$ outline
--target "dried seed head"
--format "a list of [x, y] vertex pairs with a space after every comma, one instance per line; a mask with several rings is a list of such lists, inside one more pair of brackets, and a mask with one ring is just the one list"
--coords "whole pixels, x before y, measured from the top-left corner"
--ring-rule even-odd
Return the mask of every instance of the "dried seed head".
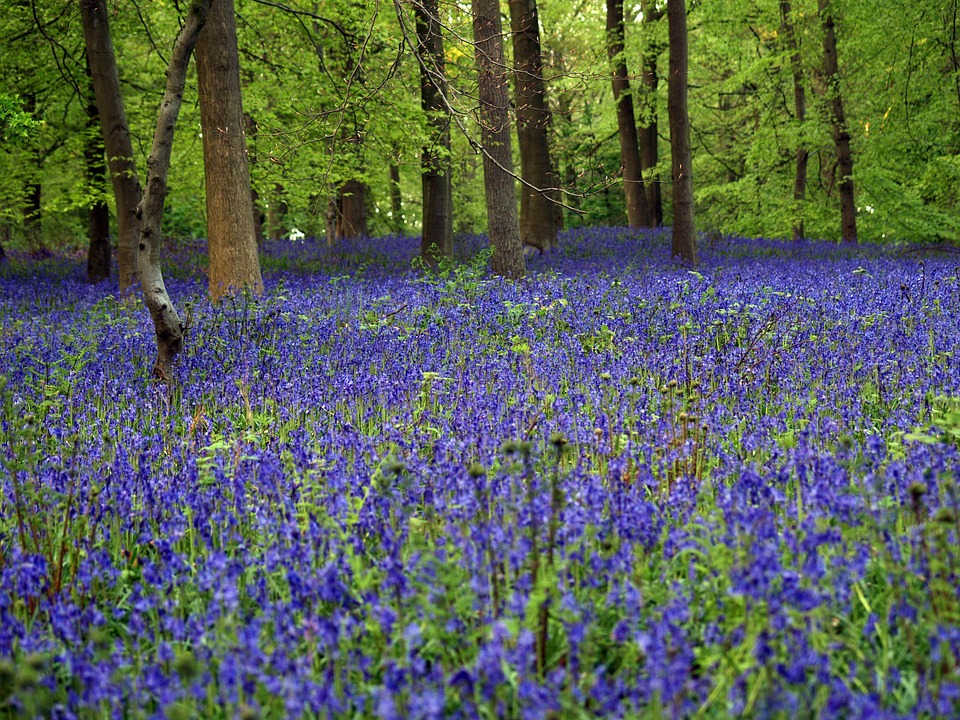
[[555, 448], [560, 449], [564, 446], [568, 444], [568, 440], [565, 434], [561, 432], [557, 431], [552, 433], [549, 438], [549, 443], [555, 447]]

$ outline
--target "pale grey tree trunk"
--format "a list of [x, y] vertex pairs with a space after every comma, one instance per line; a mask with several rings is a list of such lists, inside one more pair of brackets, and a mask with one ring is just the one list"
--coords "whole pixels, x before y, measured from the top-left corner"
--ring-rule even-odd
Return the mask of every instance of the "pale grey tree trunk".
[[147, 163], [147, 182], [138, 211], [140, 230], [137, 269], [145, 302], [153, 320], [157, 342], [157, 357], [154, 367], [154, 376], [170, 385], [174, 383], [173, 364], [183, 345], [183, 325], [165, 287], [160, 262], [161, 225], [176, 122], [181, 108], [189, 60], [209, 11], [211, 0], [200, 0], [193, 3], [187, 18], [176, 39], [168, 65], [166, 89], [161, 103], [151, 150]]

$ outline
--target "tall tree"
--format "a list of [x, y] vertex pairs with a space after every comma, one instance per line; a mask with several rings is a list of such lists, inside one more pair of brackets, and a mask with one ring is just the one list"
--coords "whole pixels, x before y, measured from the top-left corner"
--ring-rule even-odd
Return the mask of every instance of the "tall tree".
[[548, 134], [551, 117], [546, 101], [537, 4], [536, 0], [509, 0], [516, 86], [516, 110], [522, 184], [521, 191], [520, 228], [522, 244], [548, 250], [556, 245], [558, 228], [554, 201], [557, 184], [551, 161]]
[[611, 65], [613, 94], [616, 107], [622, 171], [629, 227], [635, 228], [653, 226], [644, 187], [632, 93], [630, 87], [624, 49], [624, 29], [623, 0], [607, 0], [606, 6], [607, 12], [606, 18], [607, 50]]
[[672, 256], [692, 265], [697, 265], [689, 117], [688, 112], [688, 43], [685, 0], [668, 0], [667, 5], [669, 40], [668, 108], [671, 139], [673, 202]]
[[653, 224], [659, 227], [663, 222], [663, 210], [660, 177], [655, 170], [659, 162], [658, 112], [656, 96], [659, 84], [658, 59], [663, 44], [655, 38], [655, 24], [664, 16], [664, 9], [652, 0], [642, 0], [641, 4], [644, 34], [640, 73], [638, 138], [641, 167], [646, 177], [644, 183], [647, 202]]
[[514, 279], [525, 276], [525, 265], [517, 212], [509, 114], [508, 78], [504, 58], [499, 0], [472, 0], [474, 42], [478, 72], [478, 87], [486, 205], [490, 241], [493, 249], [491, 265], [494, 274]]
[[841, 234], [844, 241], [857, 243], [856, 209], [854, 196], [853, 163], [850, 145], [850, 135], [846, 122], [843, 98], [841, 90], [834, 12], [830, 0], [818, 0], [819, 15], [823, 29], [823, 67], [824, 77], [827, 87], [827, 102], [840, 179], [838, 186], [841, 210]]
[[189, 60], [209, 12], [211, 0], [197, 0], [191, 4], [189, 13], [175, 41], [168, 64], [166, 88], [159, 111], [150, 154], [147, 161], [147, 182], [138, 212], [141, 223], [138, 247], [138, 273], [145, 303], [154, 323], [158, 353], [154, 368], [154, 376], [170, 384], [174, 383], [173, 364], [183, 345], [183, 324], [165, 288], [160, 262], [161, 225], [176, 124], [182, 104]]
[[[46, 257], [49, 253], [45, 246], [42, 231], [42, 176], [43, 154], [38, 145], [39, 139], [34, 137], [24, 146], [27, 161], [28, 173], [22, 207], [23, 222], [25, 238], [32, 254], [38, 257]], [[32, 116], [37, 113], [37, 98], [35, 93], [31, 92], [26, 94], [24, 99], [25, 111]]]
[[120, 293], [126, 292], [134, 281], [136, 272], [140, 226], [138, 211], [142, 191], [138, 177], [129, 128], [124, 108], [109, 22], [108, 0], [79, 0], [87, 56], [115, 201], [117, 222], [118, 269]]
[[214, 300], [238, 290], [247, 289], [256, 294], [263, 293], [263, 283], [259, 262], [256, 232], [253, 221], [253, 208], [242, 104], [234, 0], [214, 0], [196, 45], [197, 65], [206, 189], [209, 259], [209, 293]]
[[422, 110], [427, 114], [432, 136], [422, 149], [421, 160], [422, 184], [422, 223], [421, 258], [432, 266], [440, 257], [453, 257], [453, 217], [450, 154], [451, 147], [449, 110], [444, 100], [448, 91], [445, 65], [442, 30], [439, 19], [437, 0], [424, 0], [414, 3]]
[[[366, 212], [366, 201], [367, 187], [363, 181], [356, 179], [348, 179], [339, 189], [336, 206], [336, 236], [342, 238], [355, 238], [367, 236], [368, 230]], [[347, 141], [358, 146], [363, 142], [357, 133]]]
[[91, 283], [97, 283], [109, 279], [111, 262], [110, 227], [109, 209], [101, 191], [102, 185], [106, 178], [106, 170], [102, 137], [97, 106], [91, 99], [86, 105], [87, 125], [84, 152], [87, 186], [87, 192], [91, 197], [88, 209], [88, 235], [87, 280]]
[[794, 240], [799, 240], [805, 236], [803, 209], [806, 196], [807, 170], [809, 152], [803, 139], [802, 135], [806, 114], [806, 97], [803, 66], [793, 18], [793, 13], [790, 0], [780, 0], [781, 25], [785, 43], [789, 58], [794, 89], [795, 116], [800, 134], [795, 152], [796, 163], [793, 195], [795, 206], [791, 235]]
[[405, 231], [405, 225], [403, 211], [403, 200], [401, 188], [401, 180], [399, 164], [394, 160], [389, 163], [389, 183], [391, 210], [390, 232], [401, 236]]

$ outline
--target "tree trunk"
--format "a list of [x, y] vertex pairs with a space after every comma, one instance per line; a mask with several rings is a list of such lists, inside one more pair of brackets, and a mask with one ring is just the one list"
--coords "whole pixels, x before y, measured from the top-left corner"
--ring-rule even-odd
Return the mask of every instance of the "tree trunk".
[[[337, 201], [336, 234], [338, 238], [353, 238], [364, 237], [368, 235], [366, 212], [366, 185], [358, 180], [349, 180], [341, 186]], [[359, 138], [355, 141], [359, 143]]]
[[391, 230], [394, 234], [401, 235], [405, 232], [405, 225], [403, 213], [403, 206], [401, 188], [400, 182], [401, 182], [399, 165], [395, 162], [391, 162], [389, 166], [391, 210]]
[[850, 146], [850, 135], [847, 127], [839, 78], [839, 69], [834, 17], [829, 0], [818, 0], [819, 15], [823, 28], [824, 68], [824, 78], [827, 88], [827, 98], [840, 178], [839, 183], [839, 192], [841, 208], [841, 232], [843, 241], [857, 243], [856, 212], [853, 178], [853, 164]]
[[453, 229], [452, 186], [449, 156], [451, 147], [449, 110], [443, 100], [447, 90], [442, 31], [438, 16], [438, 0], [423, 0], [414, 4], [420, 66], [421, 106], [428, 118], [434, 139], [422, 149], [421, 161], [422, 179], [422, 222], [421, 259], [432, 267], [440, 258], [453, 256]]
[[672, 255], [695, 267], [697, 262], [689, 120], [687, 103], [688, 83], [688, 49], [685, 0], [667, 0], [669, 41], [668, 111], [671, 136], [673, 206]]
[[138, 272], [145, 302], [153, 320], [157, 341], [158, 353], [154, 368], [154, 376], [172, 385], [174, 381], [173, 364], [183, 345], [183, 327], [178, 314], [166, 290], [160, 266], [159, 249], [161, 238], [161, 225], [175, 128], [181, 105], [189, 61], [210, 7], [211, 0], [201, 0], [192, 4], [190, 11], [173, 47], [166, 75], [167, 79], [165, 92], [160, 107], [150, 155], [147, 162], [147, 183], [138, 212], [141, 227], [138, 248]]
[[[789, 0], [780, 0], [780, 7], [782, 30], [786, 46], [790, 54], [790, 62], [794, 87], [795, 109], [797, 123], [802, 134], [806, 113], [806, 98], [802, 60], [796, 36], [793, 20], [791, 4]], [[800, 240], [805, 236], [804, 221], [804, 206], [806, 193], [807, 171], [809, 152], [802, 137], [797, 142], [795, 154], [796, 158], [795, 180], [793, 193], [794, 203], [792, 230], [791, 234], [794, 241]]]
[[499, 0], [472, 0], [474, 41], [478, 71], [478, 87], [486, 205], [490, 240], [493, 251], [491, 266], [494, 273], [507, 278], [516, 279], [525, 276], [525, 262], [517, 212], [509, 114], [509, 100], [507, 72], [504, 57]]
[[[45, 246], [42, 231], [42, 185], [40, 181], [42, 161], [35, 137], [25, 145], [28, 170], [29, 174], [26, 183], [26, 190], [21, 208], [25, 241], [32, 256], [36, 258], [44, 258], [50, 256]], [[24, 111], [33, 117], [36, 113], [36, 97], [32, 92], [24, 96]]]
[[103, 143], [99, 128], [99, 116], [96, 104], [90, 101], [86, 107], [88, 133], [85, 141], [84, 156], [88, 191], [96, 195], [88, 210], [88, 236], [87, 279], [89, 283], [93, 284], [109, 279], [111, 262], [110, 225], [109, 207], [100, 193], [106, 177], [107, 168], [105, 164]]
[[557, 183], [550, 156], [548, 134], [551, 118], [545, 99], [537, 4], [536, 0], [509, 0], [516, 83], [516, 99], [515, 103], [520, 156], [521, 176], [525, 183], [521, 187], [520, 228], [522, 243], [544, 251], [556, 247], [558, 230], [554, 203]]
[[644, 0], [641, 4], [645, 31], [644, 50], [641, 56], [640, 83], [640, 116], [638, 126], [639, 151], [642, 171], [648, 175], [644, 184], [647, 202], [653, 224], [658, 227], [663, 224], [663, 208], [660, 175], [651, 172], [659, 162], [658, 115], [656, 97], [659, 81], [657, 61], [661, 47], [652, 38], [653, 26], [663, 15], [663, 10], [658, 10], [653, 0]]
[[283, 199], [285, 192], [284, 185], [277, 183], [274, 186], [274, 192], [267, 210], [267, 222], [270, 240], [276, 241], [280, 239], [284, 236], [285, 227], [284, 223], [288, 210], [287, 204]]
[[[261, 209], [259, 193], [253, 185], [252, 179], [253, 173], [253, 167], [257, 160], [256, 152], [251, 150], [248, 154], [248, 162], [250, 170], [251, 180], [251, 188], [250, 188], [254, 234], [258, 247], [260, 246], [264, 237], [264, 233], [263, 226], [264, 216]], [[244, 124], [247, 137], [251, 138], [255, 149], [256, 147], [256, 138], [258, 127], [254, 118], [248, 113], [244, 113]]]
[[624, 50], [623, 0], [607, 0], [606, 31], [607, 50], [612, 69], [612, 84], [614, 100], [616, 104], [622, 171], [628, 223], [631, 228], [652, 227], [652, 222], [644, 187], [632, 93], [630, 88]]
[[116, 207], [119, 289], [122, 294], [128, 291], [135, 280], [138, 264], [137, 258], [140, 227], [138, 212], [142, 191], [138, 178], [130, 134], [125, 114], [109, 23], [107, 0], [80, 0], [80, 5], [87, 58], [88, 58]]
[[238, 51], [233, 0], [213, 0], [208, 17], [196, 44], [196, 57], [205, 171], [209, 260], [209, 292], [213, 300], [245, 289], [261, 295], [263, 289], [254, 224], [250, 181], [241, 97]]

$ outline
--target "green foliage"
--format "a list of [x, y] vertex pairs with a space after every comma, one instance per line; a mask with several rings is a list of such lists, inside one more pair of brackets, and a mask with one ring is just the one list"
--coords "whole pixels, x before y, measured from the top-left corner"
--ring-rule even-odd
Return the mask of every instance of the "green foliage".
[[18, 97], [0, 93], [0, 140], [4, 143], [11, 143], [29, 138], [39, 124], [29, 113], [23, 111], [22, 103]]

